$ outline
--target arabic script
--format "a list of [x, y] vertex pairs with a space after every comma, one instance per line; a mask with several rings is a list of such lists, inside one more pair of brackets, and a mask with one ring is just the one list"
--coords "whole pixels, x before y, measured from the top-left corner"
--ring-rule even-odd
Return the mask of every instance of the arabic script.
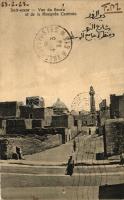
[[115, 36], [115, 35], [111, 30], [111, 28], [107, 25], [103, 25], [105, 24], [100, 25], [93, 23], [94, 24], [89, 24], [91, 25], [87, 27], [78, 34], [80, 35], [75, 35], [71, 30], [70, 37], [71, 38], [65, 38], [68, 39], [78, 39], [80, 40], [85, 39], [87, 41], [91, 41], [95, 39], [99, 39], [100, 40], [104, 38], [111, 38]]

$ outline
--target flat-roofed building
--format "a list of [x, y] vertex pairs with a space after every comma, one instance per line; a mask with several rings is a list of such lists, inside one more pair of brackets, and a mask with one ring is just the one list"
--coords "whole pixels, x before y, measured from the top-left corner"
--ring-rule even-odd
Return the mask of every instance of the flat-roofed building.
[[122, 95], [117, 95], [113, 94], [111, 95], [110, 96], [110, 117], [114, 119], [115, 118], [124, 118], [124, 94]]
[[23, 102], [11, 101], [9, 102], [0, 102], [0, 118], [19, 118], [20, 116], [20, 106], [24, 105], [23, 104]]

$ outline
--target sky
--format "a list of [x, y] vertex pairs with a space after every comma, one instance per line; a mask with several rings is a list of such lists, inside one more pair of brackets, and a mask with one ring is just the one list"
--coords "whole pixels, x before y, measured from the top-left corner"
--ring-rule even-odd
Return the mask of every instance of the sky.
[[[20, 101], [25, 101], [26, 96], [35, 96], [35, 95], [44, 97], [46, 106], [50, 106], [55, 102], [58, 97], [70, 108], [73, 101], [77, 94], [89, 92], [89, 89], [92, 84], [96, 93], [102, 99], [107, 98], [109, 103], [109, 95], [114, 93], [117, 94], [123, 94], [124, 92], [124, 35], [124, 13], [118, 14], [108, 14], [102, 23], [108, 25], [115, 34], [115, 37], [111, 38], [104, 38], [100, 40], [87, 41], [85, 40], [73, 40], [72, 48], [68, 57], [64, 60], [56, 64], [52, 64], [44, 62], [43, 59], [38, 57], [36, 53], [33, 45], [35, 37], [39, 30], [43, 27], [55, 24], [55, 25], [59, 25], [67, 29], [70, 34], [71, 30], [76, 36], [92, 22], [91, 19], [85, 19], [91, 11], [99, 9], [102, 4], [108, 1], [99, 1], [95, 0], [86, 2], [79, 1], [78, 0], [74, 6], [74, 1], [41, 1], [36, 0], [34, 4], [32, 0], [30, 5], [33, 9], [37, 10], [38, 7], [43, 8], [50, 8], [54, 9], [54, 7], [61, 8], [62, 2], [64, 2], [64, 7], [67, 12], [76, 12], [77, 16], [60, 16], [54, 17], [36, 16], [32, 17], [19, 13], [10, 12], [8, 8], [0, 8], [0, 36], [0, 101], [11, 101], [15, 100]], [[120, 7], [124, 10], [124, 1], [118, 1]]]

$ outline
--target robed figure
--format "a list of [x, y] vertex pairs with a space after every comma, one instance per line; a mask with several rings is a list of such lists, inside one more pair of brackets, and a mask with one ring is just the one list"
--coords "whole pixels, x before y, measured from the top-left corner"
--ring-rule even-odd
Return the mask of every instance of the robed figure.
[[74, 161], [71, 155], [70, 157], [67, 164], [66, 175], [68, 175], [72, 176], [74, 167]]

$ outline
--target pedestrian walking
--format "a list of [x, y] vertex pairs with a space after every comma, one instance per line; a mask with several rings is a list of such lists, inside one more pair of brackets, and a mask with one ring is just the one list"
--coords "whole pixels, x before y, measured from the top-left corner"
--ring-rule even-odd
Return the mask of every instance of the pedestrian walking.
[[91, 135], [91, 128], [89, 128], [89, 135]]
[[72, 176], [74, 167], [74, 161], [71, 155], [70, 158], [68, 160], [66, 172], [66, 175], [68, 175]]

